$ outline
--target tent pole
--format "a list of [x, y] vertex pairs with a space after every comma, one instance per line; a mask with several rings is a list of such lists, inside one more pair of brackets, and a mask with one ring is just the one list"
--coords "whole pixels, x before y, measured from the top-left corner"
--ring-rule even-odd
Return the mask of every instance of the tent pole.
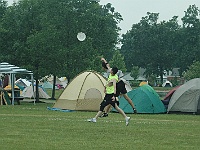
[[14, 105], [14, 78], [15, 74], [11, 73], [10, 76], [11, 74], [11, 83], [12, 95], [11, 93], [12, 99], [12, 105]]
[[33, 92], [34, 104], [35, 106], [35, 100], [34, 87], [34, 81], [33, 74], [31, 74], [31, 78], [32, 88]]

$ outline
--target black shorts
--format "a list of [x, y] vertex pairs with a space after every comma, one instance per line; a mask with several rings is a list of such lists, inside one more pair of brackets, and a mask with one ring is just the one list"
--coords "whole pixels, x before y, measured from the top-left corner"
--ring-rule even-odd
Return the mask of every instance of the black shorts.
[[127, 92], [126, 87], [125, 89], [125, 84], [121, 79], [116, 85], [116, 93], [118, 97], [120, 94], [126, 94]]
[[100, 105], [100, 111], [103, 111], [106, 106], [110, 104], [115, 108], [115, 104], [116, 102], [118, 106], [118, 102], [115, 98], [115, 101], [112, 100], [112, 96], [113, 98], [114, 94], [106, 94], [104, 98], [104, 99]]

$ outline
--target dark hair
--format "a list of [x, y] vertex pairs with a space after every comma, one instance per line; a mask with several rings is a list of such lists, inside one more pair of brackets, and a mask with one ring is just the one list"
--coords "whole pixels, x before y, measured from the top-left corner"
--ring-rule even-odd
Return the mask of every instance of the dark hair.
[[112, 68], [113, 74], [116, 74], [118, 72], [118, 68], [116, 67], [114, 67]]
[[105, 62], [103, 60], [102, 62], [102, 67], [106, 69], [108, 69]]

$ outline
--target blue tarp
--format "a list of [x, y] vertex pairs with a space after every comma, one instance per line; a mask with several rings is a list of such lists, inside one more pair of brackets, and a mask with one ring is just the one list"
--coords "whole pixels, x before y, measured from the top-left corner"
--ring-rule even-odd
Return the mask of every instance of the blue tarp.
[[55, 108], [47, 107], [48, 110], [58, 111], [65, 112], [74, 112], [74, 110], [69, 110], [65, 109]]

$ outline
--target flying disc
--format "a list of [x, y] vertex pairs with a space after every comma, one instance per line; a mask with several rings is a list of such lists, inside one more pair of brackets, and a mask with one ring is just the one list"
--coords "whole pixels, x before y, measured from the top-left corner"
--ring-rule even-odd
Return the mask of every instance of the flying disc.
[[81, 32], [80, 31], [77, 35], [77, 38], [79, 41], [83, 41], [87, 38], [86, 37], [85, 33]]

